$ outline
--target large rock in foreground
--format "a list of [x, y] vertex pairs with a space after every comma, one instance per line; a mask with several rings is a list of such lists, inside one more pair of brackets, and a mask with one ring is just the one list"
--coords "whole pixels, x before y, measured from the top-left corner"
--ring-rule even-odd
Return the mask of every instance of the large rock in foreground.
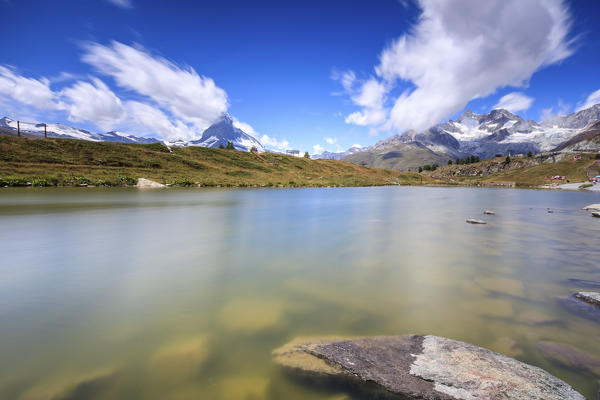
[[440, 399], [444, 400], [461, 399], [571, 399], [584, 400], [584, 397], [564, 382], [541, 369], [477, 346], [436, 336], [402, 335], [402, 336], [294, 341], [274, 351], [275, 362], [285, 367], [316, 374], [374, 383], [394, 394], [420, 399]]

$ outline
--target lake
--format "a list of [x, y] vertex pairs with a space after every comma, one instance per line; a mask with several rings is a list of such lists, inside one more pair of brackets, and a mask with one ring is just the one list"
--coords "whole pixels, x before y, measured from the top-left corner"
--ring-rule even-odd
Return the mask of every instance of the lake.
[[[542, 340], [569, 344], [600, 358], [600, 322], [569, 311], [559, 300], [583, 288], [568, 279], [600, 280], [600, 221], [580, 209], [589, 203], [600, 203], [599, 193], [445, 187], [377, 187], [373, 188], [268, 189], [225, 190], [189, 189], [156, 190], [81, 188], [0, 189], [0, 399], [344, 399], [359, 399], [347, 388], [310, 385], [280, 370], [272, 362], [271, 351], [298, 336], [358, 336], [414, 333], [431, 334], [466, 341], [504, 353], [540, 367], [568, 382], [588, 398], [596, 396], [596, 380], [591, 374], [569, 369], [546, 358], [535, 345]], [[487, 219], [488, 225], [466, 225], [465, 218]], [[485, 208], [497, 212], [494, 216], [483, 216]]]

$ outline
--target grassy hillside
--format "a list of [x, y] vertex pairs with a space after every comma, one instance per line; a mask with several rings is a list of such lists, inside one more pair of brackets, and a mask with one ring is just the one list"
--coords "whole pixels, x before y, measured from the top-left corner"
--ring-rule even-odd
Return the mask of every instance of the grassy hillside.
[[426, 174], [430, 177], [455, 184], [471, 184], [512, 183], [516, 186], [523, 187], [535, 187], [546, 184], [559, 183], [566, 183], [566, 181], [554, 181], [550, 178], [557, 175], [564, 176], [571, 182], [581, 182], [589, 180], [585, 170], [597, 168], [596, 154], [584, 154], [581, 161], [574, 162], [570, 156], [566, 156], [563, 160], [551, 163], [551, 158], [546, 159], [541, 165], [536, 158], [520, 157], [513, 157], [508, 164], [503, 157], [494, 158], [476, 163], [465, 165], [448, 165], [440, 167], [436, 171]]
[[400, 144], [386, 149], [385, 153], [376, 149], [356, 153], [345, 157], [344, 160], [350, 162], [360, 165], [367, 165], [379, 168], [393, 169], [401, 171], [405, 171], [409, 169], [414, 170], [423, 165], [428, 164], [437, 164], [441, 165], [447, 163], [448, 157], [436, 153], [424, 147], [417, 146], [413, 144]]
[[55, 185], [113, 185], [134, 184], [140, 176], [163, 183], [186, 186], [193, 185], [218, 186], [356, 186], [427, 183], [434, 181], [415, 173], [405, 173], [355, 165], [350, 163], [331, 160], [313, 160], [269, 153], [258, 155], [246, 152], [195, 147], [169, 149], [161, 144], [142, 145], [62, 139], [34, 139], [0, 135], [0, 185], [20, 185], [30, 182], [38, 186]]

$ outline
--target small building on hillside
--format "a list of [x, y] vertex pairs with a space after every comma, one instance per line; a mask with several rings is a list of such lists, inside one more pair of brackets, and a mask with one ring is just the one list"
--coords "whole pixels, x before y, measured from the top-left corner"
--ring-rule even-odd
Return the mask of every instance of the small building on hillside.
[[286, 154], [288, 155], [297, 156], [295, 157], [300, 157], [300, 151], [298, 150], [286, 150]]

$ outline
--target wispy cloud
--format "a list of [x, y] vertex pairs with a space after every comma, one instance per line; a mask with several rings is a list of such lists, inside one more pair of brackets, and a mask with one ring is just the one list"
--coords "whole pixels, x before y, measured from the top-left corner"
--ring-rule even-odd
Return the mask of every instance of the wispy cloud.
[[589, 95], [584, 103], [579, 106], [576, 111], [580, 111], [587, 108], [600, 103], [600, 89], [599, 89]]
[[25, 105], [34, 107], [40, 109], [56, 109], [60, 107], [57, 101], [57, 96], [50, 88], [50, 81], [46, 78], [36, 79], [22, 76], [13, 68], [6, 66], [0, 66], [0, 96], [9, 97]]
[[512, 92], [501, 97], [499, 101], [493, 108], [496, 109], [505, 109], [511, 112], [525, 111], [530, 108], [534, 100], [532, 97], [527, 97], [524, 93], [518, 92]]
[[313, 145], [313, 155], [315, 154], [319, 154], [323, 152], [325, 150], [321, 145], [317, 144], [315, 145]]
[[445, 2], [433, 0], [420, 0], [418, 4], [422, 11], [419, 21], [410, 32], [400, 37], [382, 51], [374, 75], [359, 82], [352, 70], [336, 76], [354, 104], [361, 109], [345, 117], [348, 123], [401, 132], [407, 129], [423, 130], [460, 111], [472, 99], [485, 97], [506, 86], [521, 87], [526, 86], [533, 73], [543, 67], [560, 61], [572, 54], [572, 42], [569, 38], [571, 21], [569, 11], [563, 0], [490, 0], [483, 2], [464, 0]]
[[133, 7], [132, 0], [106, 0], [110, 3], [118, 7], [122, 8], [129, 9]]
[[185, 122], [193, 125], [198, 129], [204, 129], [217, 120], [227, 111], [228, 101], [226, 92], [217, 86], [211, 78], [201, 76], [191, 67], [181, 67], [159, 56], [152, 55], [142, 47], [134, 47], [113, 41], [110, 45], [106, 46], [96, 43], [89, 43], [84, 46], [85, 52], [81, 60], [91, 65], [100, 73], [114, 78], [117, 85], [125, 89], [131, 90], [151, 100]]
[[330, 144], [331, 145], [335, 144], [337, 141], [337, 139], [336, 138], [326, 137], [324, 139], [326, 143]]
[[96, 125], [108, 131], [125, 118], [125, 112], [122, 102], [103, 82], [96, 78], [92, 78], [92, 83], [81, 81], [76, 82], [73, 86], [64, 89], [61, 93], [65, 100], [63, 107], [69, 112], [68, 119], [73, 122], [94, 121]]

